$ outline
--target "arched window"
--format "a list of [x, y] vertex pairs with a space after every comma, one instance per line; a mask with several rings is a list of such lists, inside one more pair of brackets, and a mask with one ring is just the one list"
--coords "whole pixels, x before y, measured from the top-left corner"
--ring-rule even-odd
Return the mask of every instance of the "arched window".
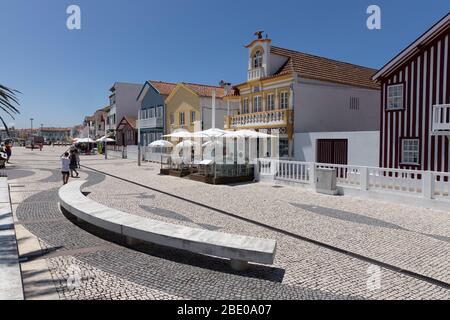
[[262, 53], [259, 49], [258, 52], [257, 50], [253, 56], [253, 68], [258, 68], [262, 67]]

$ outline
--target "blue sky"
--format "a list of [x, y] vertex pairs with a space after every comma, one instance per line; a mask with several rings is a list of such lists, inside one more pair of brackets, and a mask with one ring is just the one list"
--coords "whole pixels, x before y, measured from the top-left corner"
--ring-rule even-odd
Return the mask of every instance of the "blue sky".
[[[31, 116], [35, 119], [34, 126], [71, 126], [82, 122], [83, 117], [108, 104], [108, 90], [115, 81], [143, 83], [147, 79], [217, 84], [221, 79], [234, 83], [244, 81], [246, 76], [246, 49], [242, 46], [253, 40], [253, 32], [259, 28], [267, 31], [274, 45], [362, 65], [379, 68], [449, 11], [450, 7], [448, 0], [347, 0], [343, 1], [327, 0], [258, 0], [225, 1], [207, 0], [0, 0], [0, 83], [21, 90], [21, 113], [14, 121], [4, 114], [5, 121], [20, 127], [29, 127]], [[382, 13], [382, 29], [371, 31], [366, 28], [366, 8], [372, 4], [380, 5]], [[66, 27], [66, 8], [72, 4], [80, 5], [82, 14], [82, 29], [70, 31]]]

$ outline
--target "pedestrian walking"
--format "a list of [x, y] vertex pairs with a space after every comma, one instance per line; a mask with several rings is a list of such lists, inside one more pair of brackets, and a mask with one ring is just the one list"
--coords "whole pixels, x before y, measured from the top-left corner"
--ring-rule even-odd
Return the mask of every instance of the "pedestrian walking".
[[6, 144], [5, 149], [5, 153], [7, 154], [7, 158], [6, 162], [9, 163], [10, 163], [9, 160], [12, 154], [12, 148], [10, 144]]
[[80, 154], [79, 156], [80, 152], [79, 150], [76, 146], [75, 149], [75, 154], [77, 162], [77, 168], [81, 168], [80, 163]]
[[[70, 174], [72, 178], [78, 178], [79, 174], [76, 169], [78, 168], [78, 164], [75, 150], [73, 148], [70, 152], [70, 164], [69, 166], [70, 170]], [[74, 176], [74, 171], [76, 174], [76, 176]]]
[[64, 185], [68, 183], [70, 172], [70, 156], [68, 152], [65, 152], [61, 157], [61, 168], [63, 180], [63, 183]]

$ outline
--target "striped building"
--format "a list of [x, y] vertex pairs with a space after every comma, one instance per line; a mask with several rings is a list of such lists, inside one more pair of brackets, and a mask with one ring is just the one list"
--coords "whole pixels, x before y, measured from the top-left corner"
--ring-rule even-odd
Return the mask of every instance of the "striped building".
[[448, 172], [450, 165], [450, 77], [449, 54], [450, 12], [426, 32], [383, 67], [374, 77], [382, 86], [381, 113], [380, 122], [381, 126], [380, 135], [380, 166], [390, 168], [415, 169]]

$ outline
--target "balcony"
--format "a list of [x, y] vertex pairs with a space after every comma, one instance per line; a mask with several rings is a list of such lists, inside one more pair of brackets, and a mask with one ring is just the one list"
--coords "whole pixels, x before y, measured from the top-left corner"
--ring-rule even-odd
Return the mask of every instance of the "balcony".
[[440, 105], [434, 105], [433, 107], [433, 111], [432, 126], [433, 134], [438, 135], [450, 135], [450, 104], [442, 104]]
[[140, 119], [140, 127], [141, 129], [154, 128], [159, 128], [163, 127], [163, 118], [162, 118], [152, 117], [154, 118], [150, 118]]
[[225, 129], [257, 129], [270, 128], [287, 127], [293, 123], [292, 114], [293, 116], [292, 110], [288, 109], [280, 109], [278, 110], [268, 111], [245, 114], [230, 116], [225, 117]]
[[259, 67], [261, 68], [255, 68], [248, 71], [248, 81], [249, 81], [262, 78], [263, 77], [265, 77], [265, 71], [263, 67]]

